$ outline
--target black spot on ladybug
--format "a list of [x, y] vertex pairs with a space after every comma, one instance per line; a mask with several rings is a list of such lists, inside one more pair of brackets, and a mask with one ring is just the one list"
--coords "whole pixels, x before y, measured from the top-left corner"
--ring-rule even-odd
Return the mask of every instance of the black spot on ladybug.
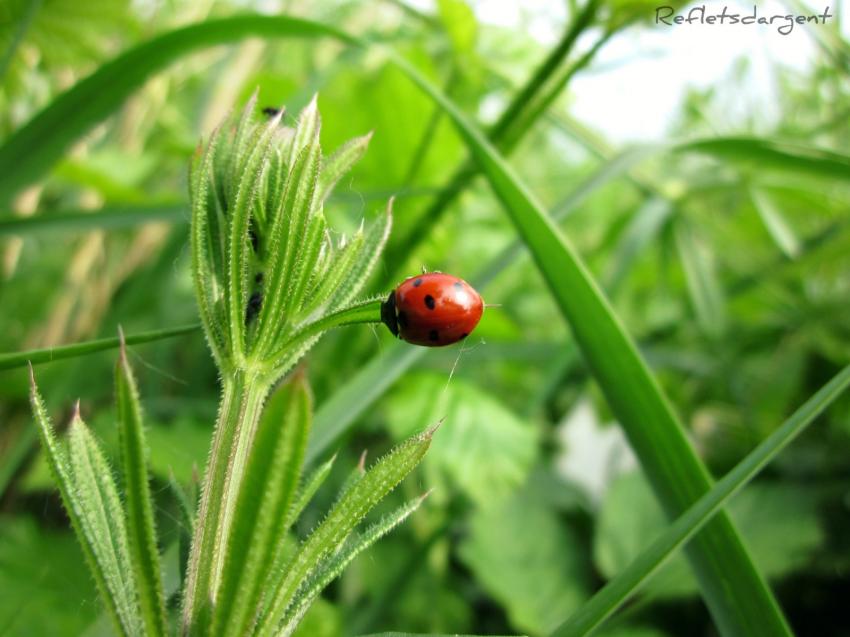
[[408, 319], [406, 313], [403, 311], [399, 311], [397, 315], [397, 319], [398, 323], [403, 329], [408, 327]]
[[429, 333], [429, 340], [435, 342], [439, 340], [439, 334], [437, 330], [431, 330]]
[[413, 283], [414, 287], [419, 287], [422, 283], [423, 282], [421, 278], [417, 278]]
[[435, 309], [435, 301], [434, 297], [430, 295], [426, 295], [424, 299], [425, 304], [428, 309], [433, 310]]
[[246, 324], [249, 324], [252, 320], [256, 318], [260, 311], [262, 304], [262, 294], [259, 292], [254, 292], [249, 299], [246, 308]]
[[280, 111], [280, 109], [279, 108], [271, 107], [265, 107], [262, 109], [262, 113], [267, 116], [272, 117], [276, 116]]
[[463, 289], [463, 283], [459, 281], [458, 281], [453, 284], [453, 286], [457, 289]]

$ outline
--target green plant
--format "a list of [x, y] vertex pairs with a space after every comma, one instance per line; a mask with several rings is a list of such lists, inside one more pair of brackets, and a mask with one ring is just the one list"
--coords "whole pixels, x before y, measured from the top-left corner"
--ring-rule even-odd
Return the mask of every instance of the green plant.
[[[334, 244], [326, 228], [321, 205], [338, 179], [364, 152], [370, 136], [354, 139], [326, 158], [319, 145], [320, 121], [315, 99], [301, 112], [296, 128], [281, 126], [282, 112], [262, 124], [255, 121], [256, 102], [251, 99], [238, 120], [226, 122], [195, 157], [191, 174], [193, 276], [204, 330], [222, 377], [222, 398], [185, 573], [180, 631], [188, 635], [291, 635], [316, 597], [358, 554], [410, 515], [425, 497], [417, 497], [355, 535], [355, 528], [372, 508], [418, 464], [430, 444], [433, 428], [409, 439], [368, 469], [357, 467], [323, 522], [297, 547], [287, 541], [289, 530], [330, 470], [330, 461], [302, 480], [303, 459], [312, 420], [312, 401], [304, 372], [294, 372], [263, 407], [273, 387], [324, 332], [339, 325], [379, 321], [379, 300], [352, 302], [377, 259], [389, 231], [389, 210], [368, 228]], [[56, 437], [32, 376], [31, 402], [54, 477], [114, 625], [121, 635], [169, 635], [145, 454], [146, 448], [137, 388], [126, 359], [124, 335], [115, 379], [124, 491], [124, 504], [102, 450], [76, 411], [72, 419], [67, 449]]]

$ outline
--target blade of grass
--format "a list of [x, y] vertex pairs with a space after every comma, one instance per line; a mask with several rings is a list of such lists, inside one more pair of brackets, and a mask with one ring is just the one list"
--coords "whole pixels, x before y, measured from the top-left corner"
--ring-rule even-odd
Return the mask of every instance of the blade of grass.
[[578, 637], [590, 634], [608, 617], [637, 593], [640, 589], [678, 549], [685, 544], [716, 515], [732, 496], [742, 488], [803, 431], [850, 385], [850, 366], [843, 369], [817, 392], [777, 429], [751, 452], [681, 516], [638, 557], [634, 561], [597, 593], [553, 633], [552, 637]]
[[188, 212], [184, 204], [165, 204], [163, 205], [137, 206], [130, 207], [124, 206], [107, 207], [94, 211], [73, 210], [25, 217], [14, 217], [10, 214], [0, 215], [0, 236], [11, 235], [26, 236], [52, 232], [83, 232], [96, 229], [106, 230], [127, 228], [155, 222], [188, 223]]
[[743, 137], [726, 137], [714, 139], [700, 140], [680, 144], [674, 149], [678, 152], [694, 152], [709, 155], [728, 162], [759, 170], [772, 169], [824, 179], [850, 180], [850, 157], [834, 152], [821, 149], [764, 139]]
[[[447, 111], [532, 254], [555, 299], [568, 322], [587, 362], [639, 458], [642, 466], [669, 517], [676, 517], [709, 489], [712, 483], [710, 476], [690, 445], [667, 399], [603, 294], [577, 254], [524, 185], [480, 131], [468, 122], [466, 116], [404, 59], [389, 53], [392, 61]], [[727, 514], [720, 514], [704, 528], [688, 548], [688, 555], [714, 620], [722, 635], [790, 635], [790, 630], [768, 587], [754, 566]]]
[[13, 133], [0, 148], [0, 207], [6, 207], [16, 192], [41, 177], [61, 158], [76, 139], [119, 108], [123, 101], [153, 75], [181, 57], [197, 49], [238, 41], [250, 36], [270, 38], [312, 38], [327, 37], [349, 45], [360, 44], [358, 40], [332, 27], [316, 22], [283, 16], [242, 15], [190, 25], [165, 33], [126, 51], [59, 96], [24, 126]]
[[146, 635], [153, 637], [168, 635], [163, 592], [161, 560], [158, 551], [146, 455], [147, 451], [137, 387], [132, 371], [127, 360], [123, 332], [118, 328], [121, 341], [119, 359], [116, 369], [116, 397], [120, 447], [124, 479], [126, 520], [130, 560], [138, 583], [138, 599]]
[[[24, 367], [29, 363], [35, 365], [84, 355], [120, 347], [120, 337], [108, 337], [61, 346], [12, 353], [0, 354], [0, 370]], [[194, 332], [200, 330], [200, 324], [193, 324], [176, 327], [154, 330], [127, 336], [125, 340], [127, 345], [132, 345], [154, 341]]]

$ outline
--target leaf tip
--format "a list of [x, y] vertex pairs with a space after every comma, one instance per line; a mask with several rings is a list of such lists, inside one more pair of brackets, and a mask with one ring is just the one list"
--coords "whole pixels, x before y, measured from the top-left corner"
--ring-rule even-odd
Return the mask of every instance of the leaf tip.
[[122, 327], [119, 323], [118, 328], [119, 348], [119, 360], [120, 364], [125, 365], [127, 364], [126, 351], [126, 341], [124, 332]]
[[31, 361], [29, 359], [27, 362], [29, 374], [30, 390], [33, 395], [37, 392], [37, 387], [34, 375], [34, 369]]
[[361, 474], [365, 474], [366, 470], [366, 462], [368, 451], [368, 449], [364, 449], [361, 454], [358, 462], [357, 469]]

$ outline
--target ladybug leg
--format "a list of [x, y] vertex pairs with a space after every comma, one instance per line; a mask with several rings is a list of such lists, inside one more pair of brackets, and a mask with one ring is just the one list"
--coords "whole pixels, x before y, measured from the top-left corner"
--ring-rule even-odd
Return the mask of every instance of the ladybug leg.
[[387, 299], [381, 304], [381, 319], [394, 336], [398, 337], [398, 326], [395, 299], [395, 290], [392, 290]]

